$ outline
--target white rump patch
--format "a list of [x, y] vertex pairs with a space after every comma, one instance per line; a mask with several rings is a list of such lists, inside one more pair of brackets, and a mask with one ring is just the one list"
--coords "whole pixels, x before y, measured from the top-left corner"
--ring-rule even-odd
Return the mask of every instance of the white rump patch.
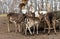
[[48, 12], [46, 11], [40, 11], [41, 14], [46, 14]]
[[38, 11], [35, 12], [35, 17], [39, 17]]
[[22, 13], [26, 14], [27, 10], [28, 9], [22, 9]]
[[[41, 15], [42, 14], [46, 14], [48, 12], [46, 11], [39, 11]], [[38, 11], [35, 12], [35, 17], [39, 17]]]

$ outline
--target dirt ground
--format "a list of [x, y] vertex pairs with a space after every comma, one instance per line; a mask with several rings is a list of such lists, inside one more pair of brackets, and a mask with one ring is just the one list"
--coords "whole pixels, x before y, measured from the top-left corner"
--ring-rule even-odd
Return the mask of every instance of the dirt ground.
[[[7, 17], [6, 16], [0, 16], [0, 39], [60, 39], [60, 32], [57, 32], [57, 34], [56, 35], [53, 33], [50, 34], [50, 35], [47, 35], [47, 33], [46, 34], [40, 33], [39, 35], [33, 35], [33, 36], [28, 35], [26, 36], [20, 33], [15, 33], [13, 30], [14, 30], [14, 26], [10, 26], [11, 27], [12, 32], [9, 33], [7, 30]], [[13, 29], [13, 30], [12, 30]]]

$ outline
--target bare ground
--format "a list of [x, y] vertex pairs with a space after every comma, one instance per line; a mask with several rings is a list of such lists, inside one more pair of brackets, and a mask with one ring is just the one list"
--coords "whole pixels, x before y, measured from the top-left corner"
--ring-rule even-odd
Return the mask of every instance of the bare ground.
[[[60, 32], [57, 32], [56, 36], [54, 33], [52, 33], [49, 35], [40, 33], [39, 35], [34, 35], [32, 36], [28, 35], [26, 36], [20, 33], [15, 33], [14, 30], [14, 26], [12, 25], [11, 27], [10, 25], [12, 32], [9, 33], [7, 30], [7, 17], [5, 16], [1, 16], [0, 19], [0, 39], [60, 39]], [[12, 31], [12, 29], [13, 29], [13, 30]]]

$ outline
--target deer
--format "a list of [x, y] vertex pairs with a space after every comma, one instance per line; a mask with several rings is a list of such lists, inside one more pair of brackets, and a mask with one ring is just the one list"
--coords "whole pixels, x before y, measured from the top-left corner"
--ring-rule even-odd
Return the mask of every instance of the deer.
[[[56, 33], [56, 14], [54, 14], [58, 12], [56, 11], [51, 11], [51, 7], [49, 3], [47, 5], [47, 12], [44, 17], [46, 23], [48, 27], [48, 35], [49, 35], [51, 31], [49, 30], [52, 29], [54, 29], [55, 35]], [[52, 28], [51, 27], [52, 25]], [[45, 30], [44, 29], [44, 31], [45, 31]]]
[[[48, 12], [45, 16], [45, 20], [48, 26], [48, 36], [50, 33], [50, 29], [54, 29], [55, 35], [56, 33], [56, 17], [55, 13], [58, 13], [54, 11], [50, 12]], [[52, 25], [53, 28], [51, 28]]]
[[[39, 12], [38, 15], [40, 16], [36, 17], [34, 14], [36, 13], [32, 14], [31, 12], [30, 14], [26, 14], [26, 18], [27, 18], [26, 24], [25, 35], [27, 35], [27, 30], [28, 28], [29, 32], [31, 35], [35, 33], [35, 26], [37, 31], [36, 32], [38, 35], [38, 30], [39, 24], [41, 20], [42, 16]], [[32, 33], [30, 28], [33, 27], [33, 33]]]
[[20, 27], [22, 27], [20, 25], [22, 21], [23, 21], [25, 17], [24, 14], [20, 13], [16, 13], [10, 12], [11, 13], [7, 14], [8, 22], [8, 32], [12, 31], [10, 29], [10, 25], [12, 22], [15, 26], [15, 32], [17, 32], [17, 29], [20, 33], [21, 31]]

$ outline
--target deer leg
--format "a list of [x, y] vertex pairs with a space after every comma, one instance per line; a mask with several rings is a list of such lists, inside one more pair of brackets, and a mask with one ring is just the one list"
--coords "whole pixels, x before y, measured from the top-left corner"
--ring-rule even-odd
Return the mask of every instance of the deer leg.
[[48, 35], [50, 32], [50, 26], [47, 27], [49, 27], [48, 30]]
[[30, 29], [30, 25], [31, 26], [28, 22], [26, 25], [26, 26], [29, 31], [29, 32], [32, 36], [32, 33]]
[[50, 26], [51, 26], [49, 22], [47, 22], [48, 26], [48, 35], [50, 32]]
[[18, 24], [18, 28], [19, 32], [21, 32], [20, 28], [20, 24]]
[[50, 32], [50, 28], [51, 24], [50, 24], [49, 20], [46, 19], [46, 22], [48, 26], [48, 35]]
[[28, 29], [31, 35], [32, 35], [32, 33], [30, 29], [30, 27], [28, 27]]
[[25, 35], [27, 35], [28, 24], [26, 24]]
[[37, 35], [38, 33], [38, 23], [36, 27], [37, 29]]
[[18, 25], [15, 23], [14, 22], [15, 26], [15, 31], [16, 33], [18, 29]]
[[46, 24], [46, 22], [44, 22], [44, 31], [42, 32], [45, 32]]
[[8, 32], [10, 32], [10, 21], [8, 24]]
[[56, 34], [56, 29], [55, 24], [55, 20], [51, 21], [53, 22], [53, 26], [55, 34]]
[[33, 35], [35, 31], [35, 26], [33, 26]]
[[30, 34], [32, 35], [31, 29], [29, 29], [33, 26], [32, 25], [28, 23], [28, 27], [27, 27], [29, 31]]
[[27, 26], [25, 30], [25, 35], [27, 35]]

